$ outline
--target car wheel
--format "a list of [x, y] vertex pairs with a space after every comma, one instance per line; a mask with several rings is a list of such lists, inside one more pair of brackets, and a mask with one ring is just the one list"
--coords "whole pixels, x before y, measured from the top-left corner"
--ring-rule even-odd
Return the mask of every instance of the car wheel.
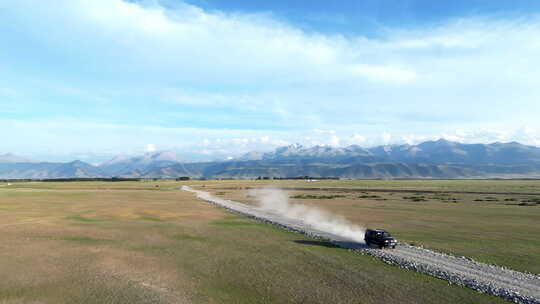
[[379, 245], [379, 249], [383, 249], [384, 246], [383, 245]]
[[394, 245], [393, 244], [392, 249], [395, 249], [397, 247]]

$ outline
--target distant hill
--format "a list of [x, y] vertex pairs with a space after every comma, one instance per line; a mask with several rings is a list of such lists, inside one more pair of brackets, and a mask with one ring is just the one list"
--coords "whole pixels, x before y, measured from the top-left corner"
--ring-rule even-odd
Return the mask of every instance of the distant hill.
[[44, 162], [38, 163], [0, 163], [0, 179], [41, 179], [64, 178], [72, 178], [76, 177], [80, 178], [101, 177], [106, 177], [106, 174], [99, 168], [80, 161], [75, 161], [67, 163], [48, 163]]
[[249, 153], [236, 159], [240, 161], [245, 160], [273, 160], [296, 159], [326, 159], [369, 162], [393, 162], [416, 163], [447, 164], [460, 164], [477, 165], [481, 164], [508, 165], [540, 163], [540, 148], [532, 146], [523, 145], [516, 142], [506, 143], [480, 144], [462, 144], [441, 139], [436, 141], [427, 141], [417, 145], [393, 145], [379, 146], [366, 149], [355, 145], [337, 148], [325, 146], [304, 147], [298, 144], [279, 148], [272, 152], [255, 154]]
[[413, 163], [455, 164], [470, 165], [519, 165], [540, 163], [540, 148], [532, 146], [523, 145], [516, 142], [506, 143], [478, 144], [464, 144], [447, 141], [442, 139], [437, 141], [429, 141], [416, 145], [405, 145], [376, 147], [368, 150], [375, 156], [398, 162]]
[[145, 171], [132, 172], [128, 177], [169, 177], [184, 176], [212, 178], [255, 178], [260, 176], [281, 177], [313, 176], [318, 177], [363, 178], [471, 178], [494, 177], [508, 178], [527, 177], [540, 177], [540, 148], [517, 143], [463, 144], [442, 140], [425, 142], [418, 145], [398, 145], [380, 146], [367, 149], [359, 146], [337, 147], [323, 146], [305, 147], [298, 144], [282, 147], [267, 153], [251, 152], [230, 161], [188, 164], [176, 164], [150, 168]]
[[236, 161], [255, 160], [267, 160], [290, 159], [311, 159], [315, 158], [324, 159], [336, 159], [356, 157], [371, 161], [376, 159], [372, 153], [368, 150], [356, 145], [340, 148], [336, 148], [328, 146], [321, 146], [305, 147], [299, 144], [294, 144], [292, 145], [278, 148], [274, 151], [265, 153], [253, 152], [248, 153], [236, 159]]
[[94, 166], [79, 161], [64, 163], [0, 162], [0, 178], [36, 178], [98, 177], [165, 178], [175, 178], [181, 176], [189, 176], [195, 178], [230, 178], [289, 177], [308, 176], [319, 177], [363, 178], [540, 178], [540, 148], [521, 144], [516, 142], [484, 144], [463, 144], [440, 139], [436, 141], [427, 141], [417, 145], [393, 145], [364, 148], [354, 145], [346, 147], [315, 146], [309, 148], [298, 144], [282, 147], [267, 153], [251, 152], [230, 161], [194, 163], [181, 163], [174, 152], [161, 152], [149, 153], [136, 157], [117, 157], [98, 166]]
[[157, 168], [161, 168], [173, 165], [179, 163], [176, 152], [163, 151], [157, 152], [147, 153], [141, 156], [133, 157], [116, 157], [100, 165], [99, 168], [104, 172], [112, 176], [124, 176], [139, 175], [138, 172], [142, 172]]

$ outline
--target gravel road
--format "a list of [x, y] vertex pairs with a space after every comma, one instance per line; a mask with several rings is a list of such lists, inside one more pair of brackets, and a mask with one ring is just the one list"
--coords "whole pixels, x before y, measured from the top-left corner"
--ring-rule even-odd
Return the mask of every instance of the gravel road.
[[477, 262], [464, 257], [457, 257], [440, 253], [422, 248], [399, 243], [396, 249], [375, 249], [341, 236], [317, 229], [296, 219], [288, 218], [276, 213], [265, 211], [236, 202], [215, 197], [208, 193], [183, 186], [182, 190], [195, 193], [199, 199], [218, 205], [236, 213], [295, 232], [319, 239], [327, 240], [341, 247], [377, 257], [388, 263], [443, 279], [455, 284], [471, 288], [480, 292], [497, 296], [517, 303], [540, 304], [540, 276], [515, 271], [501, 267]]

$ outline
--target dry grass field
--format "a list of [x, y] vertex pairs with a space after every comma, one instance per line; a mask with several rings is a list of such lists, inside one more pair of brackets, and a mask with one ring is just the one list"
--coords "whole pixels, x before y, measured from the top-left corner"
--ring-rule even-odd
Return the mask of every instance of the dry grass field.
[[[371, 180], [359, 181], [326, 181], [310, 182], [304, 181], [240, 182], [230, 181], [227, 186], [222, 183], [206, 183], [204, 188], [220, 196], [251, 204], [255, 203], [245, 187], [258, 187], [266, 185], [294, 188], [313, 188], [313, 190], [289, 191], [290, 201], [320, 208], [347, 218], [351, 222], [369, 227], [384, 228], [392, 232], [401, 241], [432, 248], [459, 256], [463, 255], [484, 262], [502, 265], [518, 270], [540, 274], [540, 222], [540, 181], [528, 180], [524, 181], [482, 180], [399, 180], [393, 181]], [[412, 190], [416, 192], [384, 192], [385, 189], [389, 191], [402, 190]], [[457, 193], [460, 192], [494, 192], [490, 194], [482, 193]], [[426, 193], [421, 191], [443, 191], [443, 193]]]
[[314, 181], [298, 180], [233, 180], [211, 181], [192, 181], [191, 184], [210, 185], [217, 183], [215, 187], [257, 187], [270, 184], [286, 188], [302, 187], [313, 188], [326, 188], [343, 189], [366, 190], [372, 189], [383, 190], [403, 190], [457, 192], [486, 192], [503, 193], [507, 192], [524, 193], [538, 193], [540, 196], [540, 180], [456, 180], [404, 179], [402, 180], [318, 180]]
[[[238, 216], [197, 200], [189, 193], [179, 191], [180, 184], [175, 182], [90, 182], [36, 183], [0, 184], [0, 226], [2, 237], [0, 244], [0, 303], [271, 303], [498, 303], [503, 301], [429, 277], [387, 265], [371, 257], [350, 252]], [[213, 186], [225, 186], [227, 182], [214, 182]], [[368, 210], [352, 206], [362, 213]]]

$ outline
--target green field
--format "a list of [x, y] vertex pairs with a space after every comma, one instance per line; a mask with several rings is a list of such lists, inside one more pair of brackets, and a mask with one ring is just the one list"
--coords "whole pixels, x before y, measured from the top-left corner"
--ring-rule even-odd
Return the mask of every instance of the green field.
[[[540, 274], [540, 221], [540, 181], [492, 180], [361, 180], [357, 181], [320, 181], [316, 182], [296, 181], [250, 182], [206, 183], [204, 187], [198, 186], [220, 196], [254, 205], [254, 198], [249, 196], [246, 187], [270, 185], [293, 188], [313, 188], [314, 190], [289, 191], [290, 201], [320, 208], [344, 217], [353, 223], [373, 228], [383, 228], [389, 230], [401, 241], [430, 248], [460, 256], [471, 257], [479, 261], [506, 266], [517, 270]], [[424, 193], [420, 191], [452, 191], [449, 193]], [[410, 190], [415, 192], [390, 192], [396, 190]], [[460, 192], [485, 192], [483, 193], [458, 193]], [[532, 195], [518, 193], [534, 193]], [[380, 190], [371, 191], [365, 189]]]
[[[376, 259], [337, 248], [327, 243], [313, 240], [241, 217], [233, 215], [212, 205], [198, 201], [189, 193], [178, 191], [180, 184], [173, 182], [70, 182], [66, 183], [25, 183], [0, 186], [0, 227], [3, 231], [0, 246], [0, 303], [382, 303], [500, 303], [504, 301], [426, 276], [387, 265]], [[214, 182], [214, 186], [231, 186], [230, 182]], [[204, 183], [196, 182], [201, 188]]]
[[[361, 190], [366, 189], [416, 190], [431, 191], [483, 192], [487, 192], [502, 193], [506, 192], [525, 193], [538, 193], [540, 196], [540, 180], [463, 180], [411, 179], [404, 179], [402, 180], [320, 180], [316, 181], [296, 180], [274, 180], [270, 181], [248, 180], [244, 181], [232, 180], [219, 181], [214, 188], [226, 188], [246, 187], [250, 186], [255, 187], [271, 184], [286, 187], [330, 188], [340, 188]], [[216, 182], [208, 181], [194, 181], [190, 184], [212, 185]]]

